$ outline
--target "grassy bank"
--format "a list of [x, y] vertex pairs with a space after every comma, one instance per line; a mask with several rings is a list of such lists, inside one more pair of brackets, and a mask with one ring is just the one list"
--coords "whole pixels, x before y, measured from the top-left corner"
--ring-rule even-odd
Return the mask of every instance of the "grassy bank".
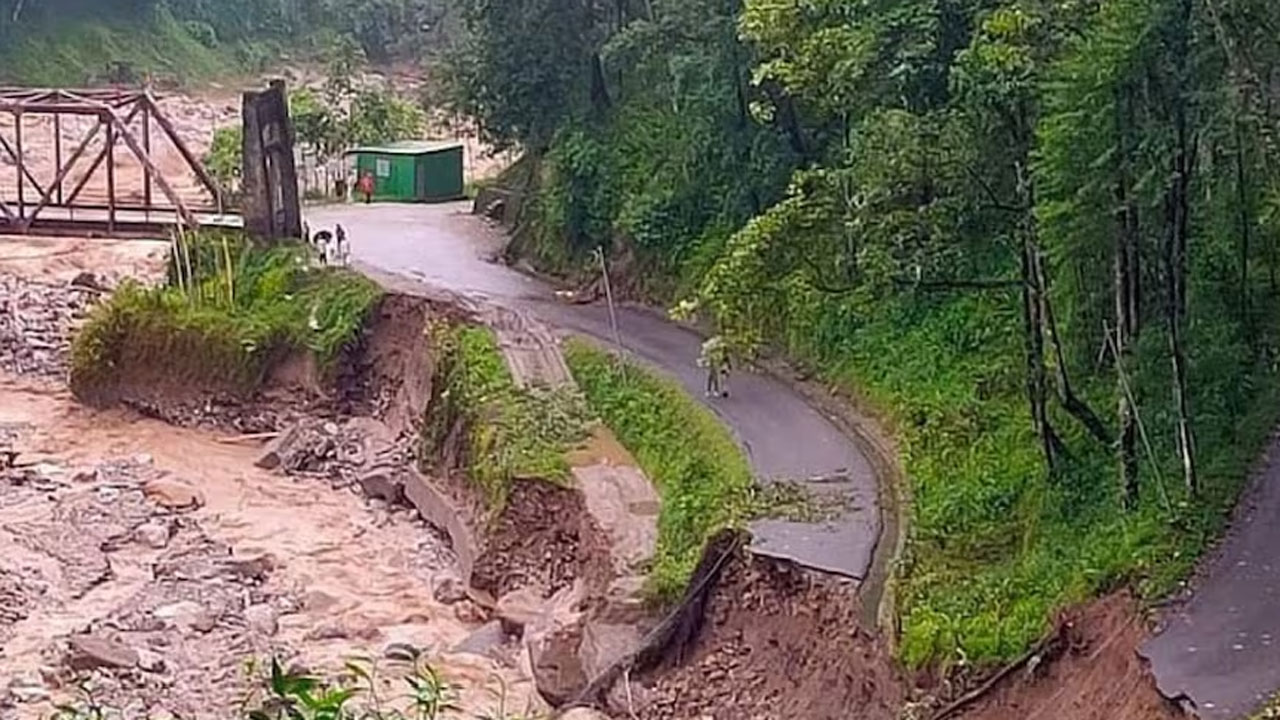
[[432, 399], [422, 434], [428, 457], [441, 457], [456, 430], [463, 431], [461, 447], [468, 478], [484, 498], [491, 513], [499, 513], [505, 505], [512, 482], [522, 479], [566, 482], [570, 473], [565, 454], [585, 438], [589, 415], [580, 395], [568, 389], [519, 388], [512, 377], [491, 331], [483, 327], [442, 325], [433, 328], [437, 366]]
[[84, 398], [110, 394], [111, 387], [139, 376], [160, 377], [176, 385], [247, 392], [255, 389], [275, 361], [297, 352], [310, 352], [321, 369], [329, 369], [347, 347], [358, 338], [367, 315], [382, 294], [379, 288], [366, 278], [344, 270], [311, 268], [305, 247], [289, 245], [260, 249], [238, 235], [201, 234], [190, 238], [171, 262], [168, 282], [154, 289], [128, 283], [96, 308], [75, 339], [72, 350], [71, 379], [72, 389]]
[[747, 461], [722, 423], [675, 384], [630, 363], [620, 373], [612, 356], [578, 340], [568, 343], [565, 357], [593, 412], [597, 413], [634, 457], [656, 485], [662, 499], [657, 560], [650, 578], [654, 588], [662, 597], [672, 597], [682, 592], [708, 537], [721, 527], [742, 525], [751, 511], [753, 480]]
[[[1013, 659], [1042, 636], [1057, 611], [1126, 583], [1153, 600], [1173, 591], [1220, 532], [1245, 478], [1277, 419], [1280, 383], [1266, 363], [1241, 363], [1253, 355], [1228, 325], [1193, 323], [1193, 397], [1203, 496], [1193, 500], [1183, 491], [1173, 443], [1175, 415], [1170, 395], [1143, 388], [1167, 388], [1168, 362], [1162, 336], [1150, 332], [1139, 352], [1148, 358], [1147, 371], [1132, 380], [1143, 397], [1142, 418], [1152, 452], [1142, 451], [1143, 495], [1140, 511], [1123, 511], [1112, 449], [1097, 443], [1056, 407], [1054, 421], [1072, 453], [1068, 471], [1048, 478], [1026, 408], [1018, 318], [1010, 315], [1011, 298], [975, 295], [924, 300], [907, 298], [880, 304], [872, 314], [825, 313], [811, 320], [814, 331], [786, 339], [793, 356], [808, 358], [828, 381], [856, 388], [892, 418], [912, 486], [914, 506], [907, 551], [900, 572], [901, 653], [908, 666], [989, 664]], [[1078, 389], [1100, 411], [1114, 406], [1113, 386], [1086, 382]]]

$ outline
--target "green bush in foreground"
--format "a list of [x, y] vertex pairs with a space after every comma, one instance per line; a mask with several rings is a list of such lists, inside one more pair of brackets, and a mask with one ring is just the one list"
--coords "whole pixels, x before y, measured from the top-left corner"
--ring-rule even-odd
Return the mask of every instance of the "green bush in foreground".
[[256, 387], [275, 360], [299, 350], [312, 353], [322, 370], [330, 370], [343, 350], [359, 337], [366, 316], [381, 296], [381, 290], [366, 278], [344, 270], [311, 267], [306, 247], [291, 244], [261, 249], [238, 235], [198, 235], [176, 245], [168, 284], [151, 289], [129, 282], [96, 308], [73, 342], [71, 362], [71, 385], [78, 394], [91, 396], [139, 374], [202, 388], [246, 392]]
[[674, 383], [628, 363], [621, 373], [611, 355], [580, 341], [568, 342], [565, 357], [589, 404], [633, 455], [658, 489], [662, 499], [657, 556], [650, 582], [660, 597], [671, 598], [682, 592], [708, 537], [722, 527], [743, 525], [752, 510], [753, 475], [745, 458], [725, 427], [706, 409]]
[[[378, 663], [368, 658], [354, 658], [347, 661], [343, 672], [322, 676], [286, 668], [275, 658], [264, 666], [255, 660], [248, 661], [245, 669], [252, 686], [237, 709], [226, 708], [225, 717], [246, 720], [438, 720], [465, 712], [459, 704], [459, 687], [448, 680], [442, 672], [414, 649], [410, 656], [397, 656], [398, 660], [412, 662], [411, 670], [393, 683], [387, 683]], [[95, 695], [90, 681], [79, 684], [79, 696], [75, 701], [59, 706], [51, 720], [125, 720], [125, 713], [102, 703]], [[493, 704], [488, 710], [467, 715], [478, 720], [535, 720], [543, 716], [508, 709], [507, 692], [501, 678], [496, 678], [498, 685]]]
[[505, 506], [512, 482], [519, 479], [566, 482], [570, 473], [565, 454], [585, 438], [589, 415], [580, 395], [569, 389], [519, 388], [509, 371], [492, 332], [486, 328], [473, 326], [441, 326], [434, 329], [437, 367], [432, 400], [423, 432], [424, 444], [431, 454], [440, 455], [459, 421], [465, 432], [466, 466], [469, 480], [482, 493], [489, 511], [496, 516]]

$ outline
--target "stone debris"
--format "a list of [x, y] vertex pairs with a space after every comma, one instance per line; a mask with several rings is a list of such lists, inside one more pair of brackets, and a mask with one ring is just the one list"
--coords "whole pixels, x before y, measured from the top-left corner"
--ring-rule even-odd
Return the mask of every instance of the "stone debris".
[[65, 663], [73, 671], [86, 671], [100, 668], [109, 669], [129, 669], [137, 666], [139, 658], [137, 651], [111, 639], [86, 635], [71, 637]]
[[163, 478], [156, 478], [146, 482], [143, 486], [143, 492], [149, 500], [166, 509], [181, 511], [198, 509], [205, 504], [204, 496], [196, 488], [181, 482]]
[[98, 297], [99, 291], [81, 284], [60, 285], [37, 282], [0, 272], [0, 370], [20, 374], [53, 378], [65, 376], [67, 369], [66, 364], [72, 330]]

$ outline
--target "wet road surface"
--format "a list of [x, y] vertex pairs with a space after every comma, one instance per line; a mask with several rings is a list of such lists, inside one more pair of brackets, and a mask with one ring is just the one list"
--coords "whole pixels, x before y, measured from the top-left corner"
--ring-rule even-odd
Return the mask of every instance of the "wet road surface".
[[1272, 443], [1263, 471], [1252, 491], [1247, 493], [1231, 534], [1225, 539], [1219, 553], [1210, 560], [1204, 576], [1197, 582], [1195, 595], [1183, 606], [1170, 610], [1165, 619], [1166, 628], [1142, 648], [1142, 654], [1148, 658], [1162, 693], [1171, 698], [1184, 694], [1194, 702], [1200, 718], [1228, 720], [1245, 717], [1280, 688], [1280, 444]]
[[[692, 396], [699, 398], [731, 429], [761, 479], [805, 481], [816, 493], [839, 493], [849, 498], [849, 509], [837, 520], [815, 524], [766, 519], [753, 525], [755, 552], [791, 559], [809, 567], [861, 579], [867, 576], [881, 529], [877, 480], [871, 465], [854, 442], [782, 382], [763, 374], [736, 373], [731, 380], [732, 397], [725, 399], [703, 399], [704, 373], [695, 365], [703, 338], [645, 308], [622, 307], [617, 314], [624, 348], [637, 359], [679, 381]], [[552, 326], [579, 333], [609, 346], [613, 337], [606, 308], [600, 305], [572, 305], [557, 300], [551, 287], [492, 261], [506, 241], [500, 232], [469, 214], [469, 204], [421, 206], [377, 204], [310, 208], [304, 213], [313, 232], [341, 223], [348, 234], [353, 259], [383, 271], [398, 274], [459, 293], [529, 310]]]

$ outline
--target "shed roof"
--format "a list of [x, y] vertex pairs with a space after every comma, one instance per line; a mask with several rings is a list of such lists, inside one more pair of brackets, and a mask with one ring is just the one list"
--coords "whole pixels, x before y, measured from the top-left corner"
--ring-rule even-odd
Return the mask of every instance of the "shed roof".
[[406, 155], [425, 155], [463, 147], [460, 141], [435, 141], [407, 140], [380, 145], [360, 146], [347, 151], [346, 155], [359, 154]]

